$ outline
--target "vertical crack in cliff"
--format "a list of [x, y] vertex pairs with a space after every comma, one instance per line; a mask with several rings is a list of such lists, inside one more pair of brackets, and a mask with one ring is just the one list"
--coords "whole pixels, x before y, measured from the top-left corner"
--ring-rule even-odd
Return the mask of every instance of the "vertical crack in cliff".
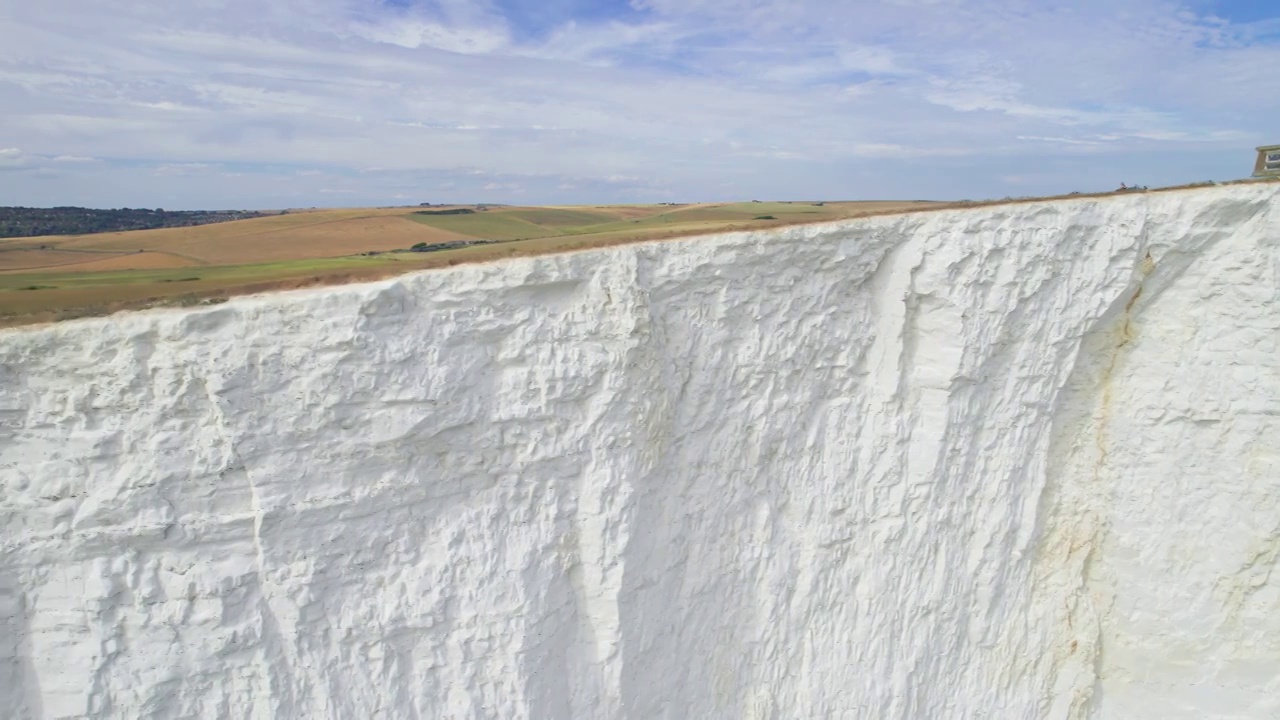
[[[1102, 683], [1105, 676], [1106, 607], [1110, 601], [1098, 586], [1097, 563], [1100, 559], [1110, 523], [1105, 515], [1111, 491], [1105, 476], [1111, 453], [1111, 426], [1115, 411], [1115, 376], [1124, 358], [1125, 350], [1135, 339], [1134, 310], [1143, 294], [1143, 284], [1156, 267], [1148, 249], [1138, 267], [1138, 285], [1130, 295], [1110, 332], [1110, 351], [1098, 382], [1098, 410], [1093, 422], [1093, 440], [1094, 454], [1089, 481], [1080, 498], [1079, 517], [1074, 520], [1079, 529], [1069, 547], [1068, 557], [1079, 552], [1079, 590], [1068, 608], [1068, 623], [1087, 630], [1092, 643], [1083, 650], [1091, 668], [1093, 682], [1087, 687], [1078, 688], [1071, 706], [1071, 717], [1082, 717], [1095, 715], [1102, 699]], [[1068, 655], [1083, 651], [1076, 639], [1071, 639]]]
[[[254, 564], [257, 601], [260, 608], [262, 621], [261, 638], [263, 656], [256, 664], [262, 680], [269, 688], [273, 697], [279, 697], [276, 707], [294, 708], [291, 658], [280, 628], [279, 619], [268, 595], [273, 585], [266, 570], [266, 557], [262, 536], [265, 513], [258, 485], [238, 449], [230, 427], [230, 423], [217, 396], [213, 391], [206, 376], [200, 378], [210, 406], [219, 440], [224, 444], [230, 461], [226, 470], [238, 469], [243, 473], [250, 496], [250, 509], [252, 516], [251, 540], [254, 551]], [[281, 666], [282, 673], [274, 671], [277, 661]]]
[[1081, 562], [1081, 578], [1083, 595], [1076, 599], [1077, 605], [1086, 605], [1090, 624], [1094, 626], [1094, 644], [1091, 649], [1094, 685], [1078, 710], [1081, 716], [1095, 714], [1100, 706], [1105, 668], [1105, 624], [1109, 599], [1098, 589], [1097, 564], [1111, 522], [1100, 514], [1111, 505], [1105, 498], [1110, 492], [1103, 477], [1110, 459], [1111, 429], [1114, 413], [1114, 384], [1116, 371], [1127, 348], [1135, 338], [1135, 307], [1143, 295], [1145, 282], [1155, 269], [1155, 264], [1148, 249], [1139, 265], [1138, 284], [1126, 302], [1117, 324], [1111, 352], [1100, 381], [1099, 413], [1095, 423], [1094, 441], [1096, 453], [1087, 493], [1095, 498], [1089, 513], [1090, 536], [1083, 541], [1084, 556]]
[[[1092, 476], [1093, 482], [1098, 483], [1109, 456], [1108, 442], [1113, 409], [1113, 383], [1114, 375], [1124, 349], [1134, 338], [1132, 323], [1134, 306], [1142, 295], [1143, 287], [1140, 283], [1125, 305], [1122, 317], [1118, 324], [1117, 337], [1101, 379], [1100, 412], [1095, 431], [1095, 443], [1097, 458], [1094, 464]], [[1144, 262], [1150, 262], [1149, 252]]]
[[1130, 282], [1131, 290], [1117, 298], [1114, 315], [1085, 333], [1076, 352], [1075, 367], [1056, 398], [1047, 461], [1047, 475], [1036, 513], [1038, 543], [1031, 577], [1033, 598], [1038, 598], [1047, 620], [1051, 651], [1046, 654], [1050, 677], [1056, 677], [1051, 714], [1074, 718], [1091, 717], [1099, 706], [1104, 668], [1104, 622], [1110, 600], [1106, 589], [1099, 586], [1098, 567], [1108, 529], [1109, 488], [1107, 475], [1111, 454], [1115, 375], [1121, 370], [1128, 347], [1136, 338], [1135, 314], [1146, 289], [1146, 281], [1156, 267], [1147, 246], [1146, 221], [1134, 248], [1141, 255]]

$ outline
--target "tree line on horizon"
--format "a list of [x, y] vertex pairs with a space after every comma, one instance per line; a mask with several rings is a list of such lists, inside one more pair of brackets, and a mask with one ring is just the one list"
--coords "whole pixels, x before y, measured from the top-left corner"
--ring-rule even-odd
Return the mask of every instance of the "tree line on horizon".
[[69, 206], [48, 208], [12, 207], [0, 207], [0, 238], [31, 237], [55, 235], [73, 235], [175, 227], [185, 227], [272, 215], [278, 213], [251, 211], [166, 211], [160, 208], [152, 209], [139, 208], [97, 209]]

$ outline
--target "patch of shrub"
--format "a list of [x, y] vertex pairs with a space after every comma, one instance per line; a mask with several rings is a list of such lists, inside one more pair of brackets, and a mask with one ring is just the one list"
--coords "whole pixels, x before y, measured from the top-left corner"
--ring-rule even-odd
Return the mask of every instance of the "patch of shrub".
[[454, 208], [456, 209], [433, 210], [424, 210], [416, 211], [412, 214], [419, 215], [457, 215], [474, 214], [475, 210], [467, 208]]
[[423, 242], [417, 243], [409, 248], [408, 252], [432, 252], [457, 249], [477, 245], [491, 244], [495, 241], [475, 240], [459, 240], [434, 243], [429, 243]]
[[160, 209], [95, 209], [65, 206], [50, 208], [0, 207], [0, 237], [24, 237], [54, 235], [75, 235], [168, 227], [183, 227], [265, 216], [273, 213], [250, 211], [183, 211], [171, 212]]

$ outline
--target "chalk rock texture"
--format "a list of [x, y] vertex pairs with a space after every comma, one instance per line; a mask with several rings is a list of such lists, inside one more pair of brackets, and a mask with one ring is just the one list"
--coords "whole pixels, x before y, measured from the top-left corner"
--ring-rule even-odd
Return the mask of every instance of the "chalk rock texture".
[[376, 283], [244, 298], [207, 308], [137, 313], [0, 333], [0, 713], [9, 718], [626, 718], [636, 720], [866, 718], [1275, 718], [1280, 708], [1280, 185], [1250, 185], [982, 207], [642, 244], [409, 275]]

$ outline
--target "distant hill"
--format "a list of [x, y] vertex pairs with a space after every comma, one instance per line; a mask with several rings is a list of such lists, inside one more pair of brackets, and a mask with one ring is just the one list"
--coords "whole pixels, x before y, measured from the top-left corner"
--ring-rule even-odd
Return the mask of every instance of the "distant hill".
[[29, 237], [56, 235], [77, 235], [108, 232], [193, 226], [279, 214], [274, 212], [232, 211], [166, 211], [162, 209], [95, 209], [76, 207], [35, 208], [19, 207], [0, 207], [0, 238]]

